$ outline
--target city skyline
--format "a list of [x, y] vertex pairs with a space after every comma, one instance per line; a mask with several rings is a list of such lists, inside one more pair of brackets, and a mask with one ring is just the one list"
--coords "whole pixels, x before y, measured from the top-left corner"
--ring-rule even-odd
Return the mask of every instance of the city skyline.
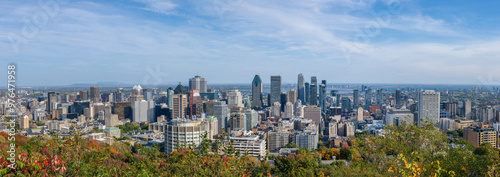
[[[6, 9], [0, 13], [4, 18], [0, 18], [0, 47], [3, 51], [0, 56], [7, 63], [13, 62], [18, 65], [18, 84], [26, 86], [41, 86], [68, 85], [76, 83], [121, 82], [144, 85], [183, 82], [198, 73], [213, 83], [244, 83], [257, 73], [263, 78], [273, 75], [283, 75], [282, 83], [295, 83], [297, 74], [304, 73], [308, 79], [311, 75], [337, 83], [398, 83], [500, 85], [500, 73], [495, 72], [500, 65], [497, 59], [500, 54], [497, 49], [500, 44], [498, 33], [500, 17], [495, 9], [497, 1], [473, 2], [458, 1], [451, 5], [445, 2], [371, 1], [362, 2], [356, 1], [273, 2], [261, 1], [218, 1], [210, 2], [138, 0], [117, 2], [79, 1], [72, 2], [62, 1], [22, 2], [4, 1], [0, 4]], [[0, 81], [5, 84], [6, 78], [2, 77]]]

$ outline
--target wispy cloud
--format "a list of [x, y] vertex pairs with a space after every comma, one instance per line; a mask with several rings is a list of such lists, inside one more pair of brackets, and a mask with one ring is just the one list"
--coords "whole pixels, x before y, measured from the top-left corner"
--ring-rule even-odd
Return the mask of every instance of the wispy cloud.
[[176, 7], [177, 9], [178, 5], [169, 0], [134, 0], [136, 1], [144, 4], [146, 6], [139, 9], [141, 9], [153, 12], [165, 14], [169, 15], [174, 13]]
[[[207, 1], [181, 1], [133, 0], [119, 5], [93, 1], [78, 2], [61, 6], [60, 13], [33, 38], [24, 44], [19, 53], [12, 52], [7, 36], [10, 32], [19, 33], [23, 29], [22, 18], [31, 18], [34, 13], [40, 10], [36, 3], [4, 2], [0, 4], [8, 8], [0, 13], [5, 20], [0, 19], [0, 57], [19, 62], [24, 70], [25, 85], [68, 84], [75, 83], [74, 78], [82, 79], [86, 82], [101, 81], [140, 82], [147, 73], [144, 68], [148, 65], [152, 66], [161, 65], [169, 74], [166, 82], [184, 81], [190, 76], [199, 72], [214, 83], [237, 82], [247, 82], [240, 79], [257, 74], [266, 77], [273, 74], [282, 74], [285, 82], [295, 82], [297, 72], [313, 74], [333, 82], [404, 82], [427, 83], [477, 83], [477, 76], [492, 75], [500, 78], [494, 71], [500, 66], [499, 57], [500, 38], [480, 38], [463, 29], [468, 24], [466, 18], [456, 18], [452, 21], [438, 15], [426, 13], [413, 6], [403, 6], [400, 13], [391, 15], [390, 23], [380, 26], [378, 34], [366, 37], [366, 26], [378, 20], [373, 14], [387, 9], [383, 6], [388, 2], [348, 0], [278, 1], [256, 0], [252, 1], [224, 0], [217, 1], [223, 8]], [[56, 80], [41, 80], [31, 76], [34, 71], [43, 72], [49, 75], [67, 75]], [[352, 54], [348, 63], [344, 54], [346, 46]], [[41, 68], [46, 66], [35, 63], [46, 63], [49, 68], [62, 68], [52, 70]], [[405, 8], [415, 8], [410, 13]], [[149, 14], [143, 10], [156, 13]], [[396, 1], [403, 4], [408, 2]]]

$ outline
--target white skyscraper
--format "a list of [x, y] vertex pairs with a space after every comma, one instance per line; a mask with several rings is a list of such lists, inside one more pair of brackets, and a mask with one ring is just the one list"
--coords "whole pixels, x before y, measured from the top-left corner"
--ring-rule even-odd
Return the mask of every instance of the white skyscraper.
[[287, 102], [284, 108], [284, 111], [285, 115], [283, 115], [287, 118], [291, 118], [294, 117], [294, 106], [291, 102]]
[[242, 94], [237, 90], [231, 90], [227, 93], [228, 107], [231, 108], [234, 106], [243, 107]]
[[426, 90], [424, 91], [420, 91], [419, 95], [418, 110], [418, 120], [417, 124], [421, 123], [427, 118], [435, 124], [439, 123], [440, 111], [440, 93], [433, 90]]
[[202, 76], [196, 76], [194, 77], [189, 79], [189, 90], [200, 90], [200, 93], [206, 93], [207, 91], [207, 81], [206, 79], [201, 77]]
[[274, 102], [272, 106], [271, 107], [271, 116], [277, 117], [281, 117], [281, 104], [278, 102]]
[[225, 102], [216, 102], [214, 106], [214, 116], [217, 117], [218, 121], [218, 132], [215, 134], [221, 134], [226, 131], [228, 131], [224, 129], [226, 129], [227, 125], [226, 125], [230, 115], [230, 110]]
[[151, 122], [155, 122], [155, 118], [154, 111], [155, 106], [154, 101], [147, 101], [143, 100], [141, 101], [136, 101], [132, 102], [131, 106], [132, 110], [133, 122], [144, 122], [148, 121]]

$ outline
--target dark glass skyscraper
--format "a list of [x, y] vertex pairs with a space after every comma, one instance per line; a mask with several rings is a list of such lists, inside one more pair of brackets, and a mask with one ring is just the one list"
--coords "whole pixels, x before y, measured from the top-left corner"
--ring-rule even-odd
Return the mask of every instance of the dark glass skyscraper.
[[319, 87], [319, 105], [321, 108], [322, 113], [326, 113], [326, 80], [323, 80]]
[[318, 93], [317, 95], [318, 89], [317, 80], [315, 76], [312, 76], [311, 78], [310, 91], [310, 95], [309, 104], [312, 105], [318, 105], [318, 103], [317, 99]]
[[47, 97], [48, 98], [47, 102], [46, 109], [49, 114], [52, 114], [51, 111], [54, 110], [53, 103], [56, 102], [57, 102], [57, 96], [55, 92], [48, 92]]
[[340, 94], [338, 90], [331, 90], [331, 94], [333, 98], [334, 97], [336, 98], [335, 102], [335, 106], [337, 107], [340, 106], [340, 100], [341, 102], [340, 98]]
[[359, 104], [359, 91], [358, 89], [354, 89], [353, 92], [353, 105], [354, 109], [358, 109], [357, 108]]
[[252, 107], [257, 108], [262, 108], [262, 81], [259, 75], [255, 75], [253, 80], [252, 83]]
[[271, 104], [275, 102], [280, 102], [281, 86], [281, 76], [271, 76]]
[[284, 112], [284, 108], [286, 104], [288, 101], [288, 96], [286, 92], [282, 92], [284, 93], [281, 93], [280, 97], [281, 111], [282, 112]]
[[396, 103], [395, 107], [398, 109], [400, 109], [402, 105], [402, 99], [401, 90], [399, 90], [399, 87], [396, 91], [395, 95]]
[[351, 112], [352, 108], [351, 107], [351, 100], [347, 97], [342, 97], [341, 104], [342, 102], [342, 106], [341, 107], [344, 112], [345, 110], [349, 112]]
[[301, 72], [298, 76], [298, 84], [297, 88], [298, 92], [298, 98], [296, 99], [303, 101], [301, 102], [305, 102], [306, 101], [305, 96], [305, 88], [304, 77]]
[[310, 97], [309, 98], [310, 92], [310, 84], [307, 82], [305, 82], [305, 99], [306, 99], [304, 103], [303, 101], [303, 105], [308, 105]]
[[186, 94], [188, 93], [186, 89], [182, 86], [181, 82], [179, 82], [179, 83], [174, 90], [174, 94]]
[[383, 91], [382, 89], [378, 89], [377, 92], [376, 96], [377, 98], [377, 102], [376, 100], [377, 104], [378, 105], [382, 105], [383, 101]]
[[366, 89], [365, 96], [365, 109], [368, 110], [369, 110], [369, 107], [372, 106], [372, 90], [373, 89], [370, 88]]

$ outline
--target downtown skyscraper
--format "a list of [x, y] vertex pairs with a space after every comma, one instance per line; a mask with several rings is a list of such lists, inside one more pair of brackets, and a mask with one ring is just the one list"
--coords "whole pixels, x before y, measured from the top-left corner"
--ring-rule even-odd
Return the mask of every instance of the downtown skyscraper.
[[310, 84], [307, 82], [305, 82], [305, 100], [306, 98], [305, 102], [303, 102], [304, 105], [308, 105], [308, 104], [310, 100], [310, 95], [309, 97], [310, 93]]
[[304, 103], [306, 101], [305, 96], [306, 95], [305, 92], [305, 86], [304, 77], [301, 72], [298, 76], [298, 84], [297, 89], [298, 93], [298, 97], [297, 99], [302, 101]]
[[399, 109], [402, 107], [402, 97], [401, 90], [398, 88], [395, 93], [395, 106], [398, 110]]
[[275, 102], [280, 102], [281, 98], [281, 76], [271, 76], [271, 94], [270, 103], [273, 104]]
[[207, 91], [207, 80], [205, 78], [201, 78], [203, 77], [197, 75], [197, 76], [194, 77], [189, 79], [189, 90], [199, 90], [201, 94], [202, 93], [206, 93]]
[[311, 79], [310, 90], [310, 94], [309, 105], [318, 105], [317, 96], [319, 95], [317, 94], [318, 90], [317, 80], [316, 76], [312, 76]]
[[95, 103], [98, 103], [100, 100], [100, 96], [99, 91], [100, 93], [99, 89], [100, 90], [98, 86], [93, 86], [95, 87], [90, 87], [90, 100]]
[[322, 82], [319, 87], [319, 106], [321, 107], [321, 111], [324, 115], [326, 112], [326, 80], [322, 80]]
[[377, 89], [376, 94], [376, 101], [377, 105], [382, 105], [383, 101], [383, 90], [381, 89]]
[[372, 106], [372, 90], [373, 89], [369, 88], [364, 91], [366, 91], [365, 94], [365, 109], [368, 110], [369, 110], [369, 107]]
[[262, 81], [259, 75], [255, 75], [253, 80], [252, 83], [252, 107], [255, 108], [262, 108], [263, 104], [262, 99]]
[[354, 89], [353, 92], [353, 105], [354, 109], [358, 109], [357, 108], [359, 105], [359, 91], [358, 89]]

